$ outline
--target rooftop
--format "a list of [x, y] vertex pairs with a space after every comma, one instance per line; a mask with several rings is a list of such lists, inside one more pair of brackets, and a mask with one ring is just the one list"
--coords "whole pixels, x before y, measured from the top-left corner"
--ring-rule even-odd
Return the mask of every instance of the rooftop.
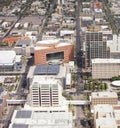
[[[12, 118], [12, 123], [11, 123], [9, 128], [62, 128], [60, 127], [65, 128], [72, 128], [72, 113], [68, 112], [55, 112], [51, 113], [39, 112], [31, 111], [31, 113], [32, 113], [30, 118], [26, 118], [22, 117], [18, 119], [17, 117], [16, 119], [17, 110], [15, 110], [15, 111]], [[23, 111], [24, 114], [24, 110], [21, 111], [21, 112]]]
[[93, 97], [91, 98], [117, 98], [118, 97], [116, 92], [92, 92], [91, 96]]
[[57, 84], [58, 86], [58, 82], [60, 85], [60, 80], [55, 79], [54, 77], [42, 76], [35, 75], [32, 82], [32, 84], [33, 82], [32, 87], [38, 87], [40, 85], [44, 85], [44, 88], [46, 84], [47, 86], [45, 87], [48, 87], [48, 85], [56, 85]]
[[34, 71], [34, 75], [57, 75], [59, 73], [59, 69], [60, 69], [59, 65], [39, 65], [41, 66], [36, 66]]
[[14, 62], [15, 57], [16, 55], [15, 51], [0, 51], [0, 65], [9, 64], [13, 64]]
[[50, 44], [63, 43], [65, 46], [68, 42], [68, 44], [72, 42], [71, 41], [67, 39], [48, 39], [50, 40], [46, 40], [38, 41], [37, 44]]
[[92, 59], [92, 63], [120, 63], [120, 59], [105, 59], [95, 58], [97, 59]]
[[97, 112], [100, 113], [98, 112], [103, 113], [109, 113], [113, 112], [113, 107], [111, 105], [107, 104], [99, 104], [94, 106], [95, 113]]
[[26, 111], [18, 110], [16, 114], [16, 118], [30, 118], [32, 113], [31, 111]]
[[[66, 76], [66, 67], [61, 65], [60, 65], [59, 69], [60, 67], [59, 72], [58, 74], [52, 74], [54, 75], [50, 74], [49, 73], [49, 77], [62, 78]], [[34, 75], [36, 66], [31, 66], [27, 76], [29, 78], [33, 78], [35, 74]], [[47, 77], [46, 76], [48, 77], [48, 74], [44, 74], [44, 76], [43, 75], [42, 73], [42, 77]], [[38, 74], [40, 75], [38, 70], [37, 73]]]
[[38, 41], [37, 44], [54, 44], [60, 41], [57, 39], [53, 39], [55, 40], [46, 40]]
[[24, 45], [29, 46], [31, 41], [32, 40], [19, 40], [16, 45], [16, 46], [20, 47]]
[[97, 119], [96, 122], [96, 128], [100, 128], [98, 127], [103, 128], [117, 128], [116, 122], [114, 118], [99, 118], [101, 119]]

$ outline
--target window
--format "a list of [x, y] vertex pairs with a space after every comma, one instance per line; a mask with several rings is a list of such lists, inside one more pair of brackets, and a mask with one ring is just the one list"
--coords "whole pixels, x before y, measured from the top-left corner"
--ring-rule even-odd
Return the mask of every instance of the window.
[[58, 52], [54, 53], [46, 54], [47, 61], [57, 59], [64, 59], [64, 52]]

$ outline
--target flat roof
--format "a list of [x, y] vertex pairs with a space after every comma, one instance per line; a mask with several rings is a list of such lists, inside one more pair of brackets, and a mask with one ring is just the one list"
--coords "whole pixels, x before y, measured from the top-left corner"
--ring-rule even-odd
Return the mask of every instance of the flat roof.
[[60, 39], [52, 39], [54, 40], [50, 39], [48, 40], [46, 40], [38, 41], [37, 44], [54, 44], [60, 41], [58, 40]]
[[16, 114], [16, 118], [31, 118], [32, 111], [31, 113], [31, 111], [23, 110], [18, 110]]
[[[27, 119], [29, 118], [22, 118], [22, 117], [18, 119], [19, 118], [15, 118], [17, 117], [15, 116], [17, 112], [17, 110], [15, 110], [11, 121], [12, 122], [9, 127], [10, 128], [62, 128], [60, 127], [65, 128], [72, 128], [73, 126], [73, 120], [72, 113], [70, 112], [51, 112], [53, 113], [47, 112], [39, 112], [31, 111], [32, 115], [31, 118]], [[24, 126], [26, 127], [22, 127], [22, 125]], [[20, 110], [23, 111], [24, 113], [24, 110]]]
[[[44, 74], [44, 78], [45, 77], [47, 76], [48, 78], [48, 76], [58, 78], [62, 78], [66, 76], [66, 72], [67, 68], [64, 66], [60, 65], [60, 69], [58, 74], [54, 75], [48, 75]], [[36, 67], [37, 66], [31, 66], [27, 76], [27, 78], [33, 78], [34, 76], [34, 71]], [[43, 75], [42, 76], [43, 78]]]
[[107, 92], [92, 92], [91, 94], [92, 98], [113, 98], [113, 97], [117, 98], [118, 97], [116, 92], [109, 92], [105, 91]]
[[21, 47], [23, 45], [29, 46], [31, 41], [32, 40], [19, 40], [16, 45], [16, 46]]
[[71, 41], [68, 39], [48, 39], [50, 40], [46, 40], [38, 41], [37, 44], [50, 44], [63, 43], [65, 45], [66, 44], [70, 44]]
[[34, 47], [34, 51], [35, 50], [47, 49], [51, 47], [45, 47], [38, 46]]
[[25, 124], [14, 124], [13, 123], [12, 128], [29, 128], [29, 125]]
[[45, 85], [43, 86], [44, 88], [46, 84], [47, 86], [48, 88], [48, 85], [52, 85], [51, 86], [56, 84], [57, 86], [58, 84], [58, 80], [60, 83], [60, 80], [59, 79], [55, 79], [54, 77], [45, 76], [35, 75], [33, 79], [31, 87], [32, 85], [33, 89], [35, 87], [40, 87], [38, 86], [42, 85], [40, 86]]
[[15, 63], [16, 62], [21, 62], [21, 59], [22, 55], [16, 55]]
[[113, 112], [113, 108], [112, 105], [106, 104], [97, 104], [99, 105], [95, 105], [94, 108], [94, 112], [102, 113], [100, 112], [104, 113], [102, 112], [108, 113]]
[[15, 51], [0, 51], [0, 65], [9, 64], [13, 64], [15, 59], [16, 55]]
[[101, 119], [96, 119], [96, 127], [105, 128], [105, 127], [108, 128], [106, 127], [112, 128], [117, 127], [116, 122], [114, 118], [99, 118]]
[[36, 66], [34, 71], [34, 75], [57, 75], [59, 72], [60, 66], [58, 65], [38, 65], [40, 66]]
[[92, 63], [120, 63], [120, 59], [105, 59], [95, 58], [97, 59], [92, 59]]
[[76, 32], [73, 30], [61, 30], [60, 32], [60, 36], [63, 36], [67, 34], [74, 34]]

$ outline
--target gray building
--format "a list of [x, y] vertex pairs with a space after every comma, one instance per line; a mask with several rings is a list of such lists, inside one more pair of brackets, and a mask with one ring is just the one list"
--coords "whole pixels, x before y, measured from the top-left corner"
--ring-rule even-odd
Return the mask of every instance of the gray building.
[[106, 40], [103, 39], [103, 35], [102, 32], [96, 31], [88, 31], [87, 33], [86, 31], [85, 40], [86, 49], [85, 62], [86, 66], [89, 67], [91, 66], [91, 60], [95, 58], [110, 58], [110, 50], [107, 46]]

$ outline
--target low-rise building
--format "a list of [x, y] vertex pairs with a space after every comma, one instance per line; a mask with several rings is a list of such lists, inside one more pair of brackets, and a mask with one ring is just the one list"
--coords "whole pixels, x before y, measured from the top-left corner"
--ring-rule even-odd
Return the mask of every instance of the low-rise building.
[[100, 104], [104, 104], [117, 105], [118, 103], [118, 97], [116, 92], [109, 92], [105, 91], [107, 92], [92, 92], [91, 95], [91, 108], [92, 108], [96, 105]]
[[33, 50], [30, 49], [33, 49], [32, 42], [29, 38], [27, 39], [22, 39], [17, 42], [14, 48], [14, 50], [15, 50], [17, 54], [22, 55], [28, 57], [30, 57]]
[[119, 128], [120, 126], [120, 115], [119, 117], [120, 111], [120, 106], [118, 105], [116, 105], [112, 106], [108, 104], [102, 105], [104, 104], [100, 105], [102, 104], [94, 106], [94, 124], [95, 128]]
[[46, 112], [48, 113], [44, 112], [36, 111], [18, 110], [15, 110], [15, 111], [12, 118], [11, 123], [9, 127], [10, 128], [22, 128], [20, 127], [29, 128], [52, 128], [50, 127], [55, 128], [73, 128], [73, 122], [72, 113], [68, 112], [59, 112], [61, 113], [53, 112]]
[[22, 66], [22, 62], [21, 57], [23, 56], [19, 55], [16, 55], [16, 52], [14, 51], [0, 51], [0, 71], [4, 72], [7, 71], [21, 70]]

